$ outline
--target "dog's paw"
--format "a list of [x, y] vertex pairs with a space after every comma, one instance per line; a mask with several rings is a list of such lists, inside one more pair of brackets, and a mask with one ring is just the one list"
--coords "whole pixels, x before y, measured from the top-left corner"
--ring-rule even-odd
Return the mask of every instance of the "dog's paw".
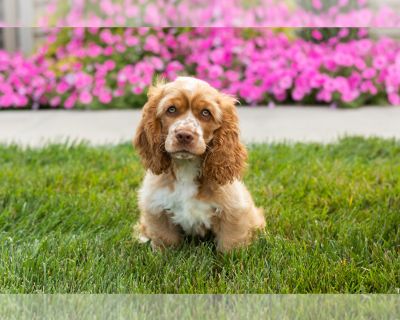
[[137, 223], [133, 228], [133, 235], [136, 240], [140, 243], [144, 244], [149, 242], [151, 240], [141, 232], [141, 230], [142, 228], [140, 223]]
[[145, 236], [141, 234], [138, 235], [138, 240], [139, 242], [144, 244], [145, 243], [149, 242], [151, 240]]

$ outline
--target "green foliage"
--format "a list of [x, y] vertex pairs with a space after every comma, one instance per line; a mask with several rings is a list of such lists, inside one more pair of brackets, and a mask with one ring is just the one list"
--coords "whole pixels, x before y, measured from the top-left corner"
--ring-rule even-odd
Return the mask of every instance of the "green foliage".
[[267, 229], [250, 248], [223, 255], [216, 253], [212, 242], [188, 239], [180, 249], [155, 254], [148, 245], [139, 244], [132, 236], [132, 228], [139, 216], [136, 193], [144, 172], [137, 156], [129, 144], [112, 147], [89, 147], [85, 145], [51, 145], [42, 149], [23, 149], [14, 146], [0, 147], [0, 257], [0, 293], [11, 293], [225, 293], [394, 293], [399, 291], [400, 205], [400, 143], [392, 140], [347, 138], [334, 145], [308, 144], [284, 144], [254, 145], [250, 147], [250, 165], [245, 180], [257, 204], [265, 208]]
[[[347, 36], [340, 36], [340, 32], [344, 28], [330, 27], [326, 28], [299, 28], [297, 34], [299, 37], [311, 42], [318, 43], [325, 43], [330, 40], [334, 39], [338, 42], [347, 42], [349, 41], [364, 38], [359, 35], [359, 28], [347, 28], [348, 32]], [[313, 30], [318, 30], [322, 36], [322, 39], [315, 39], [312, 35]]]

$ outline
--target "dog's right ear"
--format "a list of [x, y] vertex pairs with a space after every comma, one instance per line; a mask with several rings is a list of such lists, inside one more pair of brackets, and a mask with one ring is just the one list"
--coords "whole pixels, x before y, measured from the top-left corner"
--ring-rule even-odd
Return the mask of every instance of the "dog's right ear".
[[165, 149], [164, 142], [165, 138], [162, 133], [160, 120], [157, 117], [157, 105], [162, 97], [164, 84], [160, 82], [155, 85], [150, 87], [148, 93], [148, 100], [143, 108], [142, 117], [136, 132], [133, 143], [141, 158], [143, 164], [145, 168], [151, 170], [153, 173], [158, 175], [166, 171], [170, 167], [171, 161], [170, 157]]
[[236, 179], [240, 179], [246, 166], [247, 154], [245, 146], [240, 142], [239, 135], [239, 125], [235, 102], [236, 104], [236, 99], [230, 96], [221, 93], [218, 102], [222, 111], [222, 122], [221, 127], [214, 132], [214, 136], [210, 144], [210, 147], [205, 155], [205, 158], [203, 162], [202, 177], [208, 181], [214, 181], [220, 185], [224, 185], [232, 182]]

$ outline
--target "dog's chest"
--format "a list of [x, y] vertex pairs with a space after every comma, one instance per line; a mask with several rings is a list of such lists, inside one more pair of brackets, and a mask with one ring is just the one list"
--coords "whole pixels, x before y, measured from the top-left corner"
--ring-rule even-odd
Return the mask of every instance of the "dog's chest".
[[198, 192], [197, 186], [193, 183], [176, 182], [174, 190], [167, 198], [167, 201], [165, 210], [171, 214], [172, 221], [176, 224], [180, 225], [186, 233], [193, 234], [201, 233], [205, 229], [210, 229], [211, 225], [211, 216], [215, 208], [209, 203], [199, 200], [195, 198]]
[[195, 182], [198, 170], [196, 167], [183, 167], [176, 175], [176, 180], [171, 188], [162, 188], [154, 191], [153, 200], [163, 210], [169, 213], [173, 222], [174, 223], [181, 226], [184, 231], [189, 234], [204, 234], [205, 229], [211, 229], [211, 218], [217, 208], [211, 203], [197, 199], [196, 197], [198, 193], [198, 186]]

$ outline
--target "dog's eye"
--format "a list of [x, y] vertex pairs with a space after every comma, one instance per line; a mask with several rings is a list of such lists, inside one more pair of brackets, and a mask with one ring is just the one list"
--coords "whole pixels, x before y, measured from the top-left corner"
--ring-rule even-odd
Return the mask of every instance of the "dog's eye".
[[178, 109], [174, 106], [170, 106], [167, 110], [167, 112], [171, 114], [176, 112], [177, 110]]
[[210, 117], [211, 115], [210, 111], [206, 109], [204, 109], [201, 111], [201, 115], [206, 118]]

